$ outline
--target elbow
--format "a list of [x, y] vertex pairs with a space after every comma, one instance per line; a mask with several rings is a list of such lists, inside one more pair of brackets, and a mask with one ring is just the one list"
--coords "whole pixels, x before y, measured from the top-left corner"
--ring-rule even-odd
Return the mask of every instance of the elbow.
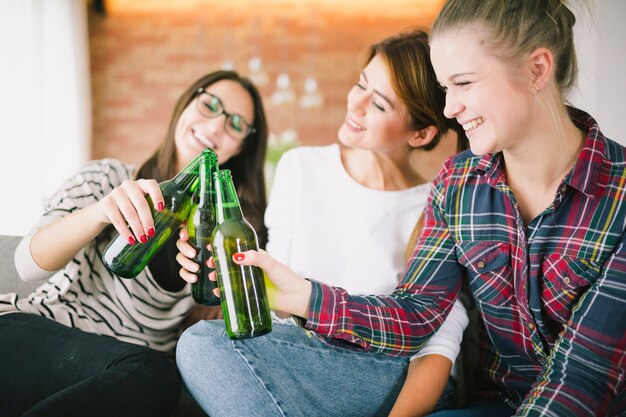
[[22, 281], [30, 283], [34, 283], [43, 281], [51, 277], [57, 271], [48, 271], [40, 267], [35, 261], [30, 251], [30, 244], [33, 234], [31, 233], [23, 238], [17, 246], [14, 255], [14, 263], [17, 274]]

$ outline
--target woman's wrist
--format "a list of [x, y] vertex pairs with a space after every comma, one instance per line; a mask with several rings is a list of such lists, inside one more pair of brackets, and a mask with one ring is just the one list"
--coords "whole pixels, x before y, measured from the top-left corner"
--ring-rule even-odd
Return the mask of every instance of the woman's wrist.
[[310, 299], [312, 291], [312, 285], [310, 281], [301, 277], [297, 282], [294, 282], [294, 287], [288, 292], [280, 295], [276, 303], [280, 305], [275, 309], [287, 312], [293, 315], [306, 319], [308, 316]]

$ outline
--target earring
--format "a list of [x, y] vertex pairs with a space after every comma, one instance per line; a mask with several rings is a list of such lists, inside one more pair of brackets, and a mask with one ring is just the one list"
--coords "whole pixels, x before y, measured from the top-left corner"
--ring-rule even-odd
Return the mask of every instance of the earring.
[[541, 92], [540, 88], [539, 87], [535, 85], [534, 88], [537, 94]]

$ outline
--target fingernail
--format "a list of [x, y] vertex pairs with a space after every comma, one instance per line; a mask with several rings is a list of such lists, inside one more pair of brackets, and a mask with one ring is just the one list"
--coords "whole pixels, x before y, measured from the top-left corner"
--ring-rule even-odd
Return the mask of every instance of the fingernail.
[[233, 255], [234, 260], [237, 261], [243, 261], [245, 259], [245, 255], [242, 253], [237, 253]]
[[147, 231], [148, 236], [153, 237], [155, 235], [155, 231], [154, 227], [150, 227]]
[[128, 242], [131, 246], [136, 244], [136, 241], [134, 237], [133, 236], [129, 236], [127, 239]]
[[157, 204], [157, 210], [159, 211], [163, 211], [164, 209], [164, 203], [163, 201], [159, 201]]
[[144, 234], [142, 234], [139, 238], [140, 242], [142, 243], [146, 243], [148, 239], [146, 235]]

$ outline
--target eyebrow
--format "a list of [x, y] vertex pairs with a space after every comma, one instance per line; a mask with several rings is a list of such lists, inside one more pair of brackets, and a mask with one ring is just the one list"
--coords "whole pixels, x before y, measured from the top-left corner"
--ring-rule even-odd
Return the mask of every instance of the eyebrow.
[[463, 73], [459, 73], [453, 74], [449, 77], [449, 80], [453, 80], [456, 78], [463, 76], [471, 75], [475, 75], [477, 73], [473, 72], [467, 72]]
[[[374, 93], [380, 97], [388, 103], [393, 110], [394, 108], [394, 106], [392, 102], [389, 98], [379, 91], [375, 89], [374, 88]], [[361, 72], [361, 75], [365, 80], [367, 83], [368, 81], [366, 74], [362, 71]]]

